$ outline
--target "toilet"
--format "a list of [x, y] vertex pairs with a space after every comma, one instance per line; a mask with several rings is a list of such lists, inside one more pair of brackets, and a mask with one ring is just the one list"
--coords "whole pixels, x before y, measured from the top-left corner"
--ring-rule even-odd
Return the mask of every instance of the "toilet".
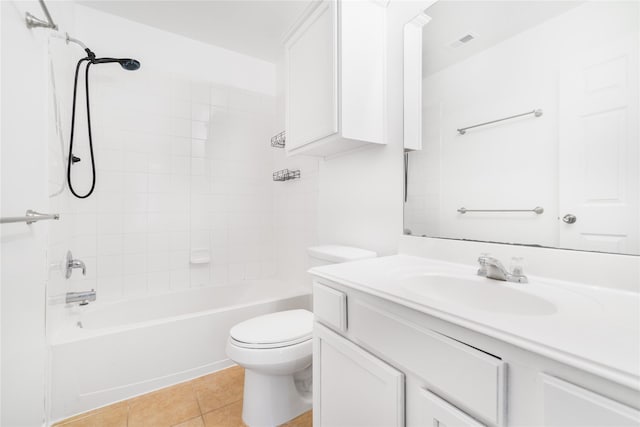
[[[313, 314], [306, 309], [296, 309], [267, 314], [244, 321], [231, 328], [226, 349], [228, 357], [237, 364], [245, 368], [243, 411], [242, 417], [244, 422], [251, 427], [276, 426], [285, 423], [312, 408], [312, 348]], [[375, 257], [375, 252], [357, 248], [335, 245], [326, 245], [307, 248], [312, 266], [340, 263]]]

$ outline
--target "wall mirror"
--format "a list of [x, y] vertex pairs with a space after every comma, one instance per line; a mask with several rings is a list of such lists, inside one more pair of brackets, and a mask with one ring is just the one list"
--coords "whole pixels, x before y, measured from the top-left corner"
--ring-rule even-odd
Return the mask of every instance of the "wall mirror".
[[640, 255], [639, 91], [640, 1], [452, 1], [440, 0], [405, 25], [404, 79], [405, 181], [404, 234], [432, 237], [484, 241]]

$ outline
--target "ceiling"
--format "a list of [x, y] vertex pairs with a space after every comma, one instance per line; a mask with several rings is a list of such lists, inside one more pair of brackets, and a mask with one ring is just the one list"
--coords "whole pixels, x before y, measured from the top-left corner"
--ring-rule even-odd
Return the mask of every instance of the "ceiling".
[[[583, 1], [490, 1], [452, 1], [443, 0], [436, 3], [424, 12], [433, 19], [423, 29], [423, 77], [432, 74], [485, 49], [580, 5]], [[453, 42], [468, 34], [474, 35], [474, 39], [466, 44], [460, 44], [456, 47], [451, 46]]]
[[81, 0], [80, 4], [163, 30], [275, 63], [280, 55], [282, 36], [297, 19], [309, 3], [309, 0], [183, 0], [156, 1], [140, 0]]

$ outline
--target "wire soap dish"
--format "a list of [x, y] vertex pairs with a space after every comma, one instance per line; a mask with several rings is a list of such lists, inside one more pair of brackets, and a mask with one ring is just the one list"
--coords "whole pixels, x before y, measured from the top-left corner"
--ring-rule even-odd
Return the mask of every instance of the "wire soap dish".
[[300, 170], [294, 170], [284, 169], [274, 172], [273, 173], [273, 181], [286, 181], [300, 178]]
[[285, 146], [286, 138], [285, 131], [282, 131], [276, 135], [271, 138], [271, 146], [273, 147], [280, 148], [284, 148]]

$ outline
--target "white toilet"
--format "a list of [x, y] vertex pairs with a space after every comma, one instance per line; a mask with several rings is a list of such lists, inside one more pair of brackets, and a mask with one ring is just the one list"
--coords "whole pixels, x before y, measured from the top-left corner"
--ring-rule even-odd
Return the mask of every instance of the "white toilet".
[[[226, 350], [229, 358], [245, 369], [244, 397], [242, 418], [245, 423], [252, 427], [273, 426], [280, 425], [311, 409], [312, 405], [312, 341], [313, 315], [309, 310], [299, 309], [278, 312], [256, 317], [240, 323], [231, 328]], [[375, 257], [375, 252], [343, 246], [327, 245], [308, 248], [308, 252], [312, 266], [345, 262]]]

